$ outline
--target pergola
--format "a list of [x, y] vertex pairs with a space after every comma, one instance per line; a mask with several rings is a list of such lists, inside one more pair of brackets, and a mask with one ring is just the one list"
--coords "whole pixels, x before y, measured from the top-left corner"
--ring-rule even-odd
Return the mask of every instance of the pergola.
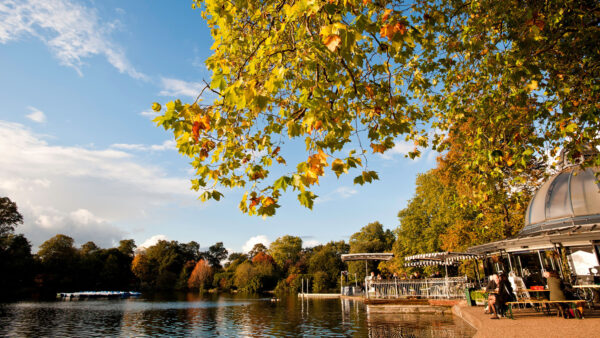
[[352, 261], [365, 261], [365, 277], [368, 276], [368, 270], [367, 261], [388, 261], [394, 258], [394, 253], [354, 253], [352, 254], [345, 254], [341, 255], [341, 259], [343, 262]]

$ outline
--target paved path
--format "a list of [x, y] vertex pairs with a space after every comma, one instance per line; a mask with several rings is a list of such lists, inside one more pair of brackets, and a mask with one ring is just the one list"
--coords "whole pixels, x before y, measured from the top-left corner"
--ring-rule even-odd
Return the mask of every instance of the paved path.
[[478, 330], [475, 337], [526, 337], [530, 338], [539, 337], [567, 337], [571, 338], [576, 337], [600, 337], [600, 310], [595, 310], [585, 309], [585, 319], [581, 320], [577, 319], [565, 319], [556, 317], [555, 312], [553, 316], [549, 316], [536, 312], [532, 309], [521, 309], [513, 310], [515, 315], [515, 319], [502, 318], [498, 320], [494, 320], [490, 319], [491, 315], [485, 314], [483, 307], [469, 307], [465, 305], [455, 305], [452, 310], [454, 314], [462, 318]]

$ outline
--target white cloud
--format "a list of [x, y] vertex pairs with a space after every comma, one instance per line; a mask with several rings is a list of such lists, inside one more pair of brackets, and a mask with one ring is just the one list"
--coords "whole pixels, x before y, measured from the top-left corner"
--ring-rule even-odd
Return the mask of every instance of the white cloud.
[[153, 119], [161, 114], [154, 111], [143, 111], [139, 113], [139, 115], [152, 119]]
[[40, 110], [34, 107], [31, 107], [31, 106], [27, 108], [32, 112], [30, 114], [26, 115], [27, 118], [33, 121], [38, 123], [42, 123], [46, 122], [46, 117], [44, 113]]
[[151, 237], [138, 246], [138, 249], [144, 249], [152, 246], [158, 243], [160, 240], [168, 241], [170, 240], [166, 236], [162, 234], [158, 234]]
[[116, 245], [120, 239], [124, 237], [125, 233], [114, 226], [108, 221], [95, 215], [87, 209], [80, 209], [69, 212], [63, 212], [51, 207], [40, 207], [31, 205], [27, 203], [24, 205], [20, 203], [19, 208], [23, 215], [25, 220], [24, 224], [18, 227], [16, 231], [25, 233], [27, 237], [34, 245], [34, 251], [37, 246], [57, 234], [64, 234], [71, 237], [75, 240], [76, 245], [80, 245], [88, 241], [92, 241], [101, 247], [111, 247]]
[[160, 144], [154, 145], [132, 144], [113, 144], [110, 146], [111, 148], [127, 150], [144, 151], [154, 151], [175, 150], [176, 142], [173, 140], [167, 140]]
[[311, 240], [303, 241], [303, 247], [306, 248], [311, 248], [321, 244], [318, 240], [312, 239]]
[[349, 198], [358, 193], [359, 192], [355, 189], [350, 187], [343, 186], [339, 187], [333, 191], [328, 193], [323, 196], [319, 196], [316, 200], [315, 203], [322, 203], [334, 200], [345, 199]]
[[403, 156], [414, 150], [415, 146], [412, 144], [408, 142], [402, 141], [396, 141], [394, 147], [388, 150], [383, 154], [380, 156], [384, 159], [389, 160], [395, 158], [393, 157], [397, 155], [401, 155]]
[[[0, 191], [0, 196], [7, 196], [17, 203], [25, 218], [25, 224], [16, 228], [27, 235], [35, 246], [59, 232], [63, 232], [67, 235], [77, 234], [76, 240], [100, 238], [106, 244], [124, 233], [114, 228], [118, 223], [122, 229], [128, 222], [147, 218], [149, 212], [171, 203], [194, 203], [197, 194], [189, 189], [189, 179], [168, 176], [162, 168], [144, 163], [129, 152], [111, 148], [98, 150], [72, 146], [59, 146], [48, 144], [44, 138], [20, 124], [0, 121]], [[164, 143], [154, 147], [160, 150], [170, 144]]]
[[243, 245], [242, 250], [246, 253], [250, 251], [256, 244], [261, 243], [267, 247], [269, 246], [271, 242], [270, 241], [267, 236], [263, 235], [258, 235], [252, 237]]
[[37, 37], [46, 44], [62, 64], [74, 68], [81, 76], [82, 59], [102, 54], [112, 66], [136, 79], [147, 79], [145, 75], [135, 70], [120, 47], [110, 40], [109, 35], [119, 22], [106, 23], [101, 21], [97, 14], [96, 10], [68, 0], [5, 0], [0, 5], [0, 43], [4, 44], [10, 41], [26, 36]]
[[184, 96], [189, 97], [195, 99], [200, 93], [205, 86], [205, 84], [197, 82], [187, 82], [182, 80], [170, 78], [165, 78], [161, 78], [162, 84], [162, 89], [159, 94], [163, 96], [175, 96], [173, 97]]

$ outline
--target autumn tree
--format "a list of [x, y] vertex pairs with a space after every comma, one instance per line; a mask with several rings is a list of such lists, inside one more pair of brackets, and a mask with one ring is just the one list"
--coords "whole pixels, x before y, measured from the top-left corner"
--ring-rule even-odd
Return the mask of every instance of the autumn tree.
[[155, 275], [154, 272], [155, 267], [154, 266], [146, 253], [142, 251], [138, 253], [134, 256], [131, 266], [132, 273], [139, 279], [142, 289], [150, 288], [153, 284]]
[[272, 256], [263, 252], [259, 252], [258, 254], [253, 257], [251, 261], [252, 261], [253, 264], [267, 263], [273, 265], [275, 264], [275, 262]]
[[261, 252], [265, 253], [269, 250], [268, 249], [263, 243], [258, 243], [253, 246], [253, 247], [248, 253], [248, 257], [251, 259], [256, 255]]
[[212, 284], [212, 279], [214, 272], [213, 268], [207, 260], [201, 259], [196, 264], [189, 278], [188, 283], [188, 288], [198, 290], [203, 290], [207, 287]]
[[[212, 75], [203, 93], [210, 91], [217, 98], [202, 103], [200, 99], [185, 104], [178, 100], [168, 102], [165, 110], [156, 102], [152, 108], [163, 113], [154, 122], [173, 132], [180, 152], [190, 157], [198, 177], [192, 181], [192, 189], [202, 190], [201, 199], [220, 199], [222, 195], [216, 188], [240, 187], [247, 189], [239, 208], [248, 214], [273, 215], [284, 191], [295, 190], [301, 205], [311, 208], [316, 197], [311, 189], [328, 170], [338, 175], [354, 171], [357, 185], [379, 178], [368, 164], [368, 153], [385, 153], [404, 140], [416, 144], [409, 157], [418, 156], [423, 148], [428, 147], [444, 152], [459, 144], [463, 145], [468, 160], [464, 167], [473, 177], [474, 202], [478, 204], [494, 193], [497, 180], [519, 183], [527, 173], [532, 159], [547, 162], [561, 146], [575, 156], [587, 145], [594, 147], [600, 145], [600, 60], [598, 20], [599, 3], [593, 0], [527, 1], [431, 1], [311, 0], [237, 1], [195, 0], [194, 7], [200, 8], [214, 38], [213, 53], [205, 62]], [[299, 159], [291, 156], [286, 146], [303, 141], [307, 152]], [[600, 165], [600, 157], [590, 157], [582, 165]]]

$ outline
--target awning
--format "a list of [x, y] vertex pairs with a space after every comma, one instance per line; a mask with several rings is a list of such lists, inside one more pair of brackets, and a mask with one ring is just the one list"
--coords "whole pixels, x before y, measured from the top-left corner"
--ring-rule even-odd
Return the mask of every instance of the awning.
[[480, 255], [472, 253], [454, 252], [448, 252], [439, 252], [419, 254], [405, 257], [404, 258], [405, 261], [413, 261], [426, 260], [442, 262], [448, 263], [452, 263], [464, 260], [480, 258]]
[[352, 254], [345, 254], [341, 255], [342, 262], [351, 261], [389, 261], [394, 257], [394, 253], [356, 253]]
[[433, 266], [449, 266], [454, 265], [457, 263], [455, 262], [448, 262], [437, 260], [430, 260], [427, 259], [423, 260], [418, 260], [405, 263], [404, 266], [409, 267], [414, 267]]

